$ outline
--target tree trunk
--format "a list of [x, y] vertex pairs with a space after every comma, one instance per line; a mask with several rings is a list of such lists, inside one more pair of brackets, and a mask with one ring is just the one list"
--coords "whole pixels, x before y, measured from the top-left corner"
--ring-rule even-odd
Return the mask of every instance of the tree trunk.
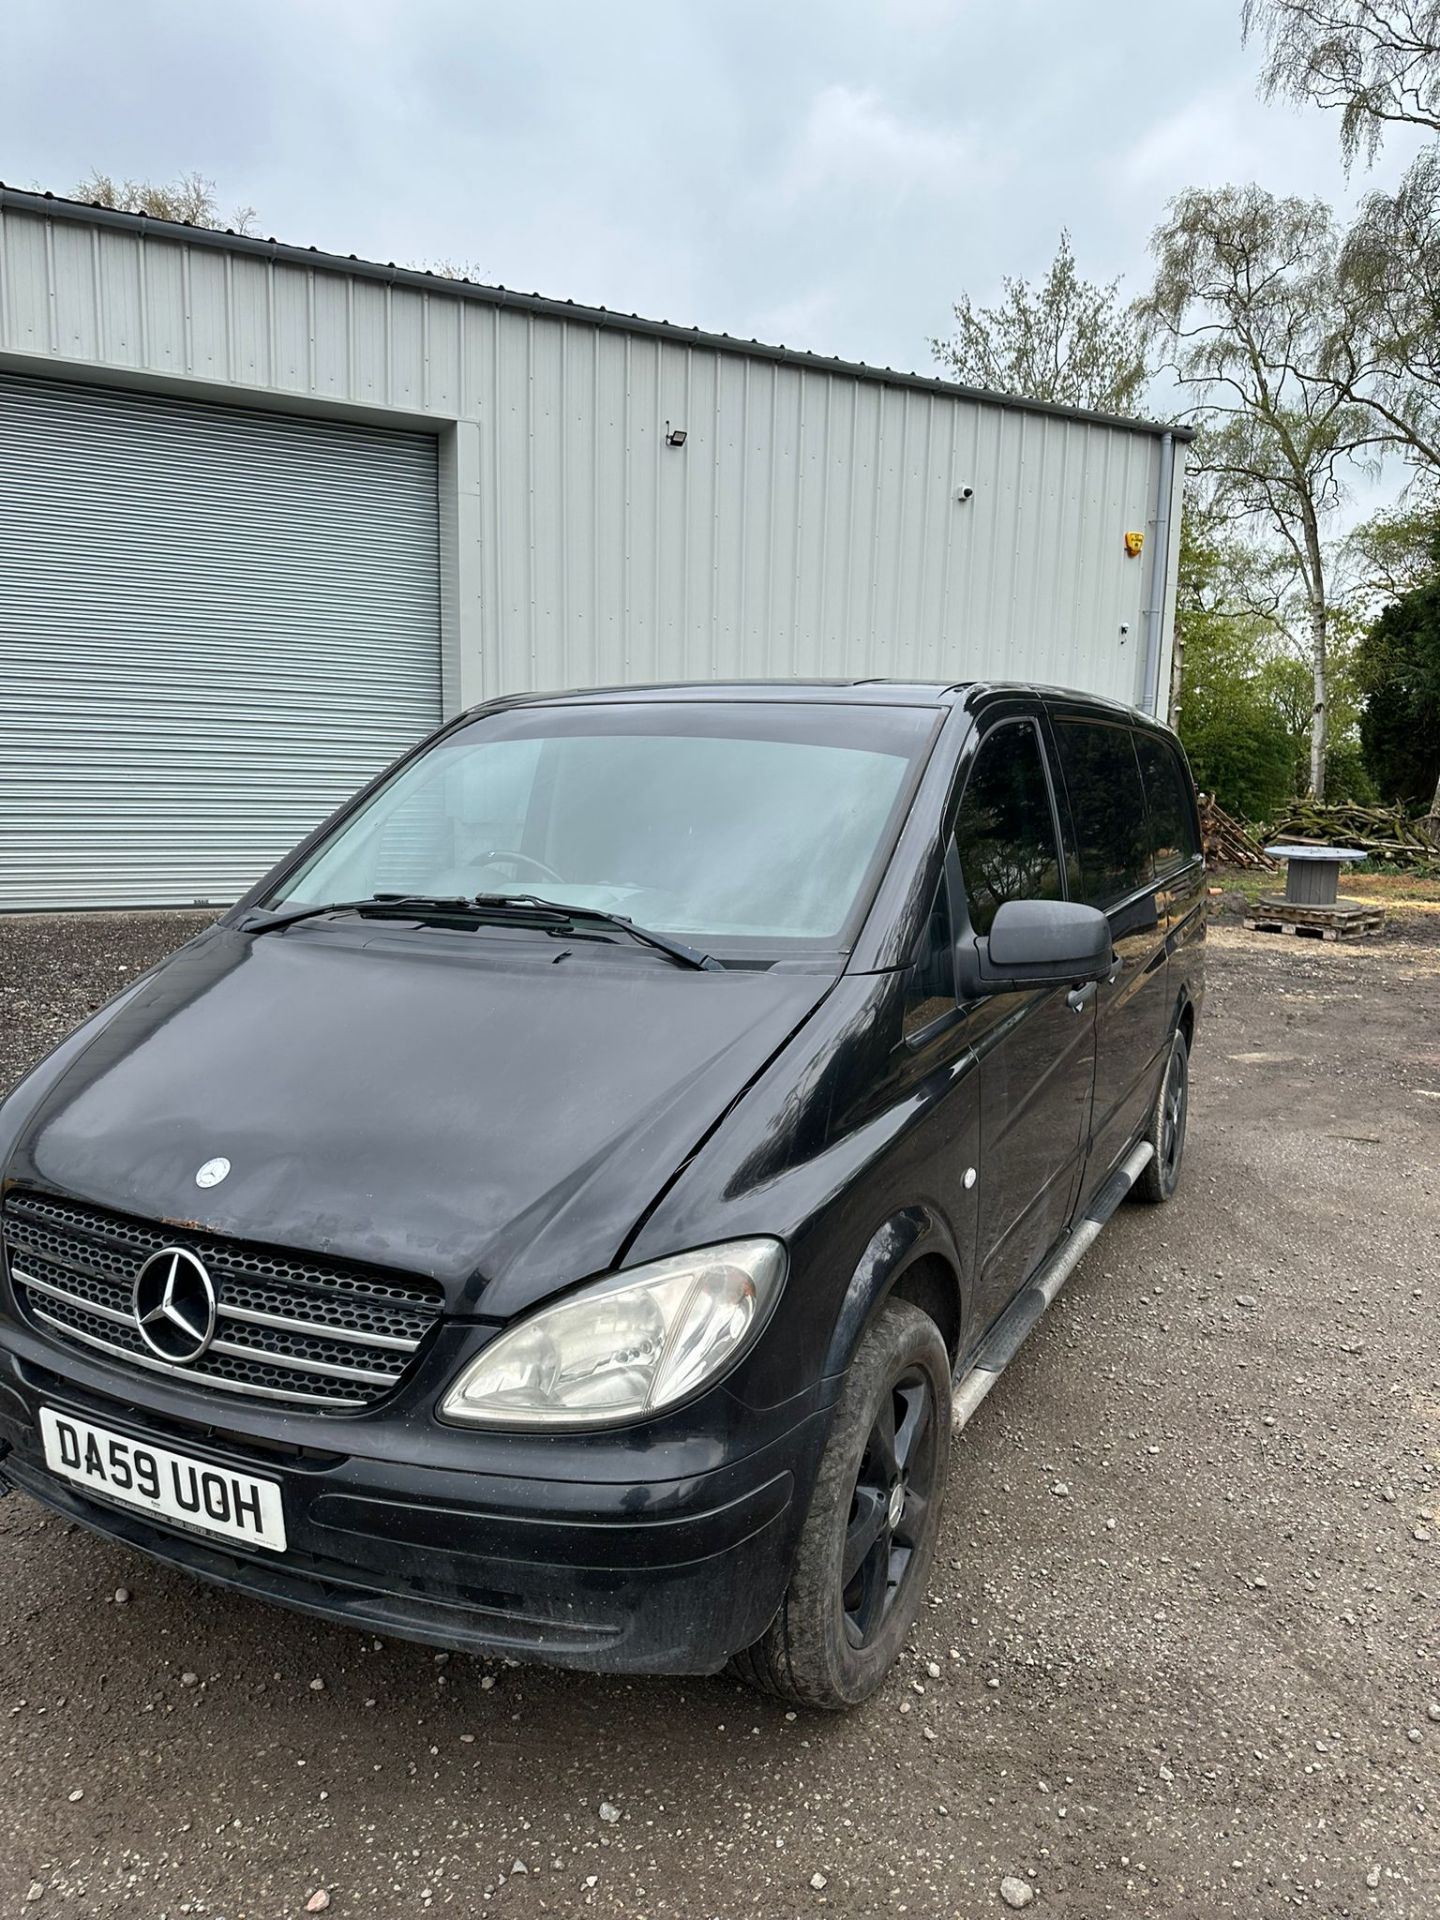
[[1318, 801], [1324, 801], [1328, 734], [1327, 608], [1324, 561], [1317, 522], [1312, 512], [1305, 515], [1305, 545], [1309, 563], [1307, 585], [1312, 648], [1312, 663], [1314, 696], [1311, 720], [1310, 774], [1310, 793]]
[[1312, 656], [1314, 699], [1311, 722], [1310, 767], [1310, 792], [1317, 801], [1324, 801], [1328, 734], [1326, 612], [1323, 604], [1311, 607]]
[[1172, 642], [1172, 660], [1169, 707], [1167, 717], [1169, 725], [1177, 730], [1183, 689], [1183, 670], [1185, 647], [1185, 631], [1183, 621], [1177, 619]]

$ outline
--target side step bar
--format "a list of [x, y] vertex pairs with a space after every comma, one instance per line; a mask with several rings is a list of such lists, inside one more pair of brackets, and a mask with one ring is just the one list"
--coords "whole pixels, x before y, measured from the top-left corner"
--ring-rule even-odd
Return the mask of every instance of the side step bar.
[[954, 1394], [953, 1425], [957, 1432], [972, 1418], [1030, 1332], [1054, 1299], [1153, 1156], [1153, 1145], [1147, 1140], [1140, 1142], [1094, 1196], [1081, 1219], [1033, 1279], [990, 1330]]

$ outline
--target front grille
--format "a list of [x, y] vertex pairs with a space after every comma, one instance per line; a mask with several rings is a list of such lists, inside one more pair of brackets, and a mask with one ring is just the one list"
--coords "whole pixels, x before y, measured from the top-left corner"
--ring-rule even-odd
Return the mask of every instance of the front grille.
[[[357, 1411], [396, 1387], [443, 1305], [439, 1289], [430, 1281], [357, 1271], [338, 1261], [266, 1249], [187, 1229], [173, 1229], [46, 1195], [15, 1192], [6, 1197], [0, 1228], [11, 1284], [23, 1313], [53, 1336], [137, 1365], [221, 1390], [334, 1411]], [[153, 1355], [139, 1333], [131, 1307], [135, 1275], [153, 1253], [182, 1245], [201, 1258], [215, 1288], [217, 1308], [215, 1338], [198, 1362], [175, 1366]]]

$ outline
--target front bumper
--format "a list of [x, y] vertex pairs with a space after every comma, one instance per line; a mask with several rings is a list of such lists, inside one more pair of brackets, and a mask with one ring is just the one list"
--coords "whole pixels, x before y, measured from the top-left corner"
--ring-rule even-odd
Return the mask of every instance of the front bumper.
[[[532, 1442], [519, 1458], [499, 1435], [465, 1435], [475, 1465], [455, 1466], [455, 1435], [443, 1435], [442, 1464], [421, 1464], [425, 1436], [407, 1423], [411, 1448], [398, 1447], [394, 1421], [346, 1423], [255, 1414], [71, 1362], [55, 1374], [53, 1350], [27, 1354], [28, 1335], [6, 1326], [20, 1348], [0, 1353], [0, 1477], [85, 1526], [207, 1580], [352, 1626], [461, 1650], [492, 1651], [585, 1669], [676, 1674], [713, 1672], [761, 1634], [780, 1605], [828, 1424], [829, 1408], [807, 1400], [783, 1431], [763, 1422], [761, 1444], [737, 1457], [717, 1444], [696, 1471], [695, 1450], [655, 1447], [649, 1458], [654, 1478], [618, 1474], [611, 1437], [590, 1437], [596, 1475], [577, 1479], [574, 1442], [555, 1455], [564, 1477], [535, 1473], [546, 1452]], [[149, 1440], [214, 1464], [266, 1476], [281, 1484], [289, 1546], [283, 1555], [211, 1539], [99, 1498], [47, 1470], [37, 1425], [41, 1404], [142, 1441]], [[375, 1435], [373, 1452], [355, 1444], [365, 1428]], [[633, 1434], [623, 1441], [626, 1460], [637, 1458]]]

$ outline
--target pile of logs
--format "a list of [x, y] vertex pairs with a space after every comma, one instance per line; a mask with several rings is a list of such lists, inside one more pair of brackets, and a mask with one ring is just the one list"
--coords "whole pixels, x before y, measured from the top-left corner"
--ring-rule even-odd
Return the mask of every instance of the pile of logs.
[[1266, 854], [1261, 840], [1249, 829], [1220, 807], [1212, 795], [1202, 793], [1198, 796], [1205, 863], [1208, 868], [1236, 867], [1268, 872], [1278, 871], [1278, 863]]
[[1440, 845], [1426, 833], [1427, 821], [1409, 819], [1402, 807], [1367, 807], [1349, 803], [1326, 804], [1304, 799], [1293, 803], [1288, 811], [1276, 821], [1267, 836], [1271, 843], [1282, 840], [1293, 844], [1346, 845], [1364, 850], [1371, 858], [1401, 867], [1412, 867], [1440, 860]]

